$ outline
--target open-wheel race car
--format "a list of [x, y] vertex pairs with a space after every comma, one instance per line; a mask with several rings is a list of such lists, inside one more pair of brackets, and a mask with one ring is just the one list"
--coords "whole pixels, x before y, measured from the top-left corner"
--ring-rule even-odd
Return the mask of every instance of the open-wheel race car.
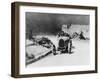
[[59, 33], [58, 36], [59, 41], [58, 44], [58, 51], [60, 51], [62, 53], [71, 53], [72, 45], [72, 41], [70, 35], [68, 33], [64, 33], [63, 31]]

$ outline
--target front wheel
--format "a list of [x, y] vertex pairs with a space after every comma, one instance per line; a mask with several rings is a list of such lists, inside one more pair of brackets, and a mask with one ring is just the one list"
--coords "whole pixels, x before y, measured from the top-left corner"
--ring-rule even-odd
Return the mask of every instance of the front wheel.
[[69, 51], [67, 52], [71, 53], [72, 51], [72, 40], [70, 40], [69, 43]]

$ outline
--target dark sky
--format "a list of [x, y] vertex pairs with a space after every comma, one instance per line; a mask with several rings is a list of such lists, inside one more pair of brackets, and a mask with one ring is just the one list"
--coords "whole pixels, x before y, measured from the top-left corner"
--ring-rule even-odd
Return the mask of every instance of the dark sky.
[[76, 15], [68, 14], [55, 14], [41, 13], [27, 12], [26, 13], [26, 32], [29, 33], [30, 31], [30, 29], [33, 33], [33, 35], [37, 34], [41, 33], [39, 34], [46, 33], [51, 34], [55, 34], [61, 30], [61, 25], [64, 24], [76, 24], [89, 25], [89, 15], [78, 15], [74, 14]]

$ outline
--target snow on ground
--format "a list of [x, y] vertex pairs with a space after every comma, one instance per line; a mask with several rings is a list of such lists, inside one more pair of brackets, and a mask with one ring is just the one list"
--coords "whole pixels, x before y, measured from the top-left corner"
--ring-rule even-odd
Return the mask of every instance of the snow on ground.
[[[40, 60], [28, 65], [27, 67], [45, 67], [50, 66], [48, 67], [53, 66], [72, 66], [75, 65], [75, 66], [79, 65], [77, 66], [82, 65], [88, 65], [90, 61], [89, 62], [90, 59], [89, 54], [90, 56], [89, 44], [89, 40], [75, 40], [74, 38], [73, 42], [73, 46], [75, 46], [75, 49], [71, 50], [74, 52], [71, 54], [59, 54], [55, 56], [52, 54], [45, 57], [41, 59]], [[57, 40], [56, 36], [49, 36], [48, 38], [57, 46], [58, 43]]]

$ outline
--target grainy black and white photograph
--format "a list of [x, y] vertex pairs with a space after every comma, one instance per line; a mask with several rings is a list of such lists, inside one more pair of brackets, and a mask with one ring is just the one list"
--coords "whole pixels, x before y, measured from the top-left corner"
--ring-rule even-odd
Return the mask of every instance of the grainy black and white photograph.
[[40, 13], [30, 12], [26, 12], [25, 15], [26, 30], [25, 31], [26, 38], [25, 43], [25, 52], [26, 56], [25, 57], [25, 61], [26, 67], [32, 68], [35, 67], [46, 67], [63, 66], [76, 66], [89, 65], [90, 63], [90, 21], [90, 17], [89, 15], [75, 14], [64, 14], [46, 13]]

